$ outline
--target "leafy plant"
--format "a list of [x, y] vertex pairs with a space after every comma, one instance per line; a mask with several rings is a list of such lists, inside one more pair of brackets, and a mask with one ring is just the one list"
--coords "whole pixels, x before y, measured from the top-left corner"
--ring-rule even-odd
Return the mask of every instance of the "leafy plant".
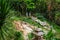
[[33, 33], [29, 33], [28, 36], [29, 40], [32, 40], [33, 39], [35, 35]]
[[13, 30], [14, 30], [12, 26], [13, 26], [11, 22], [9, 21], [11, 20], [6, 20], [7, 16], [6, 18], [7, 14], [9, 14], [10, 9], [9, 2], [10, 4], [9, 0], [0, 0], [0, 40], [12, 40], [12, 38], [14, 35], [13, 36], [14, 32]]
[[46, 40], [56, 40], [54, 36], [54, 33], [52, 32], [52, 28], [47, 34], [46, 36]]
[[58, 11], [56, 12], [55, 13], [55, 20], [56, 24], [60, 25], [60, 12]]
[[[9, 6], [9, 3], [6, 0], [2, 0], [0, 2], [1, 5], [0, 5], [0, 26], [2, 26], [4, 22], [4, 20], [5, 20], [6, 16], [9, 13], [9, 10], [10, 10], [10, 6]], [[1, 27], [0, 28], [1, 28]]]
[[13, 40], [24, 40], [22, 33], [23, 32], [16, 32], [15, 35], [15, 39]]

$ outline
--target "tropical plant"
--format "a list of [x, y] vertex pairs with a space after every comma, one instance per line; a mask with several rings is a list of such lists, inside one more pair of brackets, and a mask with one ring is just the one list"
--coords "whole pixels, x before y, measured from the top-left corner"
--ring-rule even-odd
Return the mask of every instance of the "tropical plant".
[[6, 0], [0, 0], [0, 40], [13, 40], [11, 39], [14, 33], [12, 26], [12, 22], [11, 24], [9, 20], [5, 20], [7, 21], [4, 20], [8, 17], [6, 17], [8, 13], [9, 15], [10, 8], [9, 4], [9, 0], [8, 1]]
[[26, 16], [30, 16], [35, 7], [34, 2], [33, 4], [32, 0], [25, 0], [24, 3], [25, 1], [26, 9]]
[[47, 33], [46, 38], [46, 40], [56, 40], [54, 36], [55, 35], [52, 31], [52, 29]]

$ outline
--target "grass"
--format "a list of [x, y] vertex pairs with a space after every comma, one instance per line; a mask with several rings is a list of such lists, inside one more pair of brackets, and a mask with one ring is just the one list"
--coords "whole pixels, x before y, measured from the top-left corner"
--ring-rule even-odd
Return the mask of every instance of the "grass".
[[36, 17], [42, 21], [46, 21], [49, 25], [51, 25], [53, 29], [55, 29], [56, 32], [55, 37], [59, 39], [55, 39], [57, 40], [60, 39], [59, 34], [60, 36], [60, 26], [59, 26], [53, 22], [50, 21], [43, 17], [40, 17], [38, 16]]
[[24, 40], [22, 32], [16, 32], [15, 35], [15, 39], [13, 40]]
[[33, 33], [29, 33], [28, 36], [29, 40], [32, 40], [33, 39], [35, 35]]
[[34, 26], [39, 27], [43, 27], [41, 25], [31, 19], [32, 18], [26, 17], [20, 17], [20, 20], [24, 21]]
[[59, 26], [53, 22], [50, 21], [41, 15], [39, 14], [40, 15], [36, 15], [38, 19], [42, 21], [46, 21], [49, 25], [52, 25], [54, 29], [58, 32], [60, 32], [59, 29], [60, 31], [60, 26]]
[[[24, 21], [32, 25], [37, 27], [42, 28], [43, 26], [38, 23], [34, 21], [29, 17], [22, 16], [18, 17], [16, 16], [13, 16], [9, 17], [11, 21], [15, 21], [14, 20], [18, 21], [19, 20]], [[49, 24], [53, 26], [53, 28], [57, 31], [55, 32], [60, 33], [60, 27], [54, 23], [52, 22], [51, 22], [45, 18], [43, 17], [39, 17], [38, 19], [42, 20], [40, 21], [45, 21]], [[30, 37], [32, 36], [31, 34], [29, 38], [32, 39]], [[58, 35], [60, 35], [59, 33]], [[56, 33], [56, 35], [57, 35], [57, 34]]]

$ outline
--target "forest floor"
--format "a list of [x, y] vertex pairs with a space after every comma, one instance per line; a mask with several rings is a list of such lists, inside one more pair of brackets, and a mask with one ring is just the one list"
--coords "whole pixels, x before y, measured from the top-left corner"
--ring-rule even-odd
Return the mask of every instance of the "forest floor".
[[[55, 33], [56, 31], [54, 30], [53, 26], [48, 23], [48, 22], [39, 20], [37, 17], [31, 17], [31, 20], [29, 20], [27, 21], [24, 19], [24, 21], [20, 20], [19, 21], [16, 21], [15, 19], [13, 23], [14, 23], [15, 27], [17, 31], [22, 31], [23, 32], [24, 38], [26, 40], [28, 39], [28, 35], [29, 33], [33, 32], [34, 29], [38, 28], [37, 26], [36, 27], [34, 23], [36, 22], [37, 23], [43, 27], [39, 27], [40, 29], [43, 30], [44, 33], [46, 35], [52, 29], [53, 33]], [[31, 23], [29, 23], [29, 21], [32, 22], [31, 20], [33, 20], [34, 21], [34, 23], [32, 23], [32, 24], [34, 24], [34, 25], [31, 25]]]

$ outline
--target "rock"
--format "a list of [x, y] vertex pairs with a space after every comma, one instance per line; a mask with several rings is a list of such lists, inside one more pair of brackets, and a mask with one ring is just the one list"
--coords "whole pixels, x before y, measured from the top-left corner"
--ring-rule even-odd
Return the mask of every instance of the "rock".
[[43, 30], [41, 29], [43, 28], [36, 28], [35, 31], [39, 31], [38, 32]]
[[15, 26], [16, 30], [24, 32], [23, 33], [24, 40], [28, 40], [28, 34], [32, 32], [35, 27], [25, 22], [19, 21], [14, 21], [13, 23]]

